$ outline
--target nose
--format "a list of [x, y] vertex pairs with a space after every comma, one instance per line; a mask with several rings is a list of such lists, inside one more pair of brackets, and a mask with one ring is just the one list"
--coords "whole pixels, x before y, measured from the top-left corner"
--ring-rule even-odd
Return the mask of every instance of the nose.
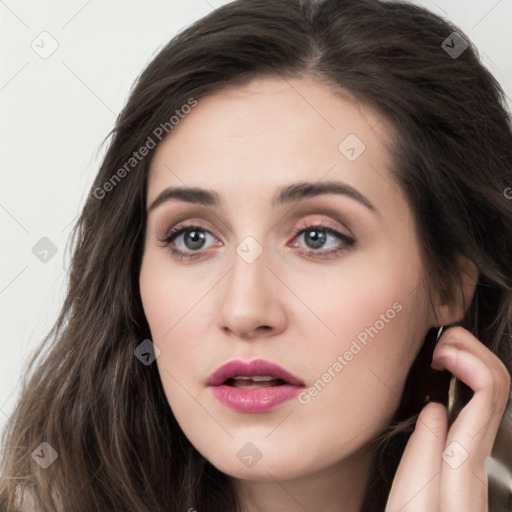
[[267, 254], [264, 250], [254, 261], [249, 262], [235, 252], [233, 259], [233, 266], [225, 277], [219, 300], [219, 326], [226, 334], [245, 339], [274, 336], [286, 329], [287, 317], [284, 302], [284, 286], [276, 276], [276, 272], [269, 269]]

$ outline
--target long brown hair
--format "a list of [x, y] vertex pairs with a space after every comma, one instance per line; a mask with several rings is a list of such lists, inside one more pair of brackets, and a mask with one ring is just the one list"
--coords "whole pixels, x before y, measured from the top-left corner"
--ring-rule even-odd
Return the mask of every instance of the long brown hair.
[[[300, 77], [309, 76], [378, 110], [395, 131], [391, 151], [396, 177], [414, 212], [430, 282], [437, 293], [448, 297], [451, 283], [459, 281], [458, 254], [473, 260], [480, 274], [474, 298], [462, 325], [492, 350], [512, 373], [512, 202], [505, 192], [512, 187], [512, 131], [504, 93], [490, 72], [480, 63], [477, 51], [461, 29], [417, 6], [401, 2], [374, 0], [239, 0], [219, 8], [179, 34], [165, 46], [141, 74], [110, 135], [108, 149], [71, 239], [73, 251], [67, 295], [57, 321], [30, 363], [17, 406], [4, 433], [0, 504], [2, 510], [21, 511], [20, 497], [28, 497], [37, 511], [179, 512], [193, 508], [201, 512], [234, 512], [240, 509], [231, 478], [214, 468], [187, 440], [176, 421], [163, 392], [156, 364], [145, 366], [134, 356], [134, 349], [151, 334], [142, 309], [138, 283], [146, 220], [146, 182], [154, 149], [137, 159], [134, 155], [144, 145], [161, 142], [154, 132], [161, 125], [172, 136], [171, 115], [214, 91], [262, 76]], [[363, 511], [382, 512], [401, 455], [421, 406], [418, 364], [411, 367], [400, 406], [389, 428], [380, 437]], [[30, 454], [45, 441], [58, 452], [58, 459], [44, 470]], [[456, 57], [442, 42], [456, 31], [469, 47]], [[512, 453], [512, 430], [509, 409], [504, 416], [500, 438]]]

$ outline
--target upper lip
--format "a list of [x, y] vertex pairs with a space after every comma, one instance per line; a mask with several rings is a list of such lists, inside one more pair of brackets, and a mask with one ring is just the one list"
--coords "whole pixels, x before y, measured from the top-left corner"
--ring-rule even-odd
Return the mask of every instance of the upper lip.
[[275, 363], [262, 359], [256, 359], [251, 361], [233, 360], [222, 365], [212, 373], [207, 381], [207, 386], [217, 386], [222, 384], [228, 379], [238, 376], [246, 377], [259, 376], [268, 376], [277, 379], [281, 379], [290, 384], [297, 386], [305, 386], [304, 382]]

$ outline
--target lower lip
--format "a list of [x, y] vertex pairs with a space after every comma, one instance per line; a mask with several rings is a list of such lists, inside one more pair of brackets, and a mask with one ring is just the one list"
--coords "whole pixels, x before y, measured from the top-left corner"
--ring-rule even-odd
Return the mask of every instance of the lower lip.
[[293, 398], [301, 392], [302, 387], [286, 384], [285, 385], [247, 389], [234, 387], [225, 385], [209, 386], [215, 398], [221, 403], [233, 411], [247, 413], [263, 413], [268, 412], [274, 409], [284, 402]]

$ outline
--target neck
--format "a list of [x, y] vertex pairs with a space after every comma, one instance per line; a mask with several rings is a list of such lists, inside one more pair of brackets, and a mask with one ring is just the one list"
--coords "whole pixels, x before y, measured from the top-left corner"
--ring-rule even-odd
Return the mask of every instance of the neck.
[[371, 469], [372, 458], [370, 452], [364, 451], [334, 465], [316, 472], [302, 476], [292, 480], [281, 480], [269, 472], [269, 479], [264, 481], [258, 480], [235, 480], [235, 485], [242, 507], [243, 512], [302, 512], [316, 510], [324, 512], [361, 512], [362, 507]]

